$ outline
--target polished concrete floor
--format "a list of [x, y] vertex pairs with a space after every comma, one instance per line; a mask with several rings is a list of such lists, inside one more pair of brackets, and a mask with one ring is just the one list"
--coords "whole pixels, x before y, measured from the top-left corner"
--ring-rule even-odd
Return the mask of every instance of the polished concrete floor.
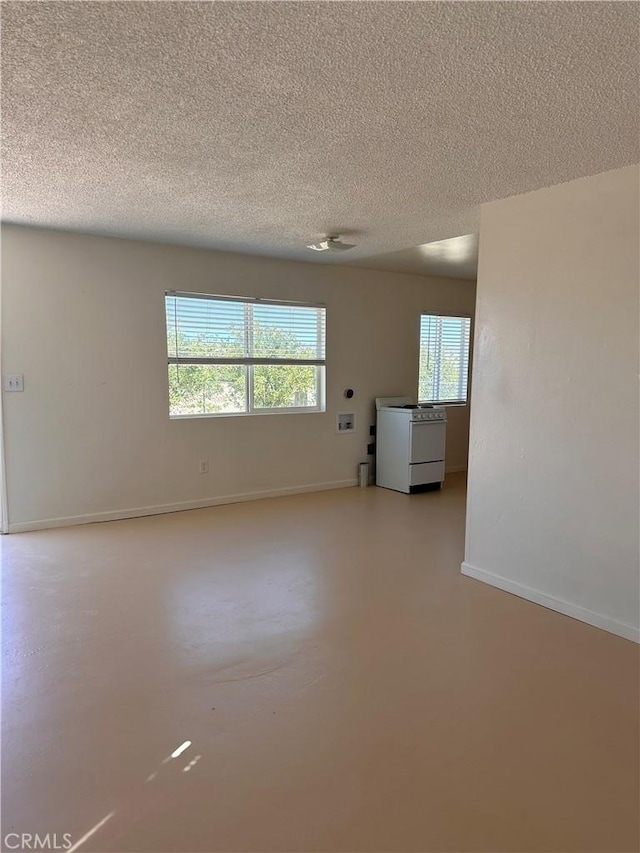
[[443, 492], [410, 497], [380, 489], [348, 489], [133, 520], [3, 537], [3, 833], [50, 833], [84, 851], [531, 851], [638, 851], [638, 648], [629, 642], [461, 576], [465, 485], [460, 474], [449, 479]]

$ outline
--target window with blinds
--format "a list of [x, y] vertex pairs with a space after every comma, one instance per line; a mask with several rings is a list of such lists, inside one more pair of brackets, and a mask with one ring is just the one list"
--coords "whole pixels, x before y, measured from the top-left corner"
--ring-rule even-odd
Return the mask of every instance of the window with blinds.
[[226, 414], [253, 414], [273, 412], [324, 411], [326, 310], [324, 306], [167, 291], [165, 298], [170, 408], [170, 417], [181, 417]]
[[425, 403], [463, 403], [467, 401], [468, 389], [469, 354], [471, 321], [469, 317], [422, 314], [420, 326], [420, 351], [418, 401]]

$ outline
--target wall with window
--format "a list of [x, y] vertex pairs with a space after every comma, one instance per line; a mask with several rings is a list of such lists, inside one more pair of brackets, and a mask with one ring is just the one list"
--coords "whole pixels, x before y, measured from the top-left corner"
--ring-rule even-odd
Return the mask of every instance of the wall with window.
[[466, 556], [463, 571], [480, 579], [629, 638], [638, 639], [638, 469], [639, 213], [638, 167], [628, 167], [486, 205], [482, 209], [474, 365]]
[[[25, 391], [4, 396], [6, 467], [10, 529], [205, 505], [250, 496], [355, 484], [357, 464], [365, 459], [375, 395], [415, 395], [418, 381], [419, 325], [421, 312], [473, 314], [475, 283], [319, 264], [301, 263], [7, 225], [2, 227], [2, 372], [24, 373]], [[176, 290], [320, 303], [327, 307], [326, 364], [326, 411], [205, 418], [169, 419], [165, 291]], [[448, 468], [465, 468], [468, 442], [468, 407], [449, 408]], [[336, 414], [354, 411], [358, 425], [354, 434], [336, 435]], [[342, 395], [346, 387], [355, 389], [355, 397], [348, 402]], [[208, 461], [208, 473], [200, 474], [200, 460]]]

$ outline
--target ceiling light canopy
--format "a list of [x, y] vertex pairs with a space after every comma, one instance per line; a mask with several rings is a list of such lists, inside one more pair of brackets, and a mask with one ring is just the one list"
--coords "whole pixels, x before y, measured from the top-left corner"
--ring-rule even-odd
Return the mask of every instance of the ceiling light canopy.
[[323, 241], [313, 244], [309, 244], [307, 248], [317, 251], [339, 252], [352, 248], [356, 245], [341, 242], [338, 236], [328, 236]]

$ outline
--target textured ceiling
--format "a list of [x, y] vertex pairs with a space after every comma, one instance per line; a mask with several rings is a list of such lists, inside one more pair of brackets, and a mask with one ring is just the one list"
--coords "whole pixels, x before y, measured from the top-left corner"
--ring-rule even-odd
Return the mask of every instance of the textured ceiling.
[[[637, 162], [639, 158], [639, 6], [634, 2], [487, 3], [481, 2], [6, 2], [2, 2], [3, 218], [9, 221], [206, 246], [328, 263], [388, 264], [390, 255], [412, 246], [477, 232], [480, 203]], [[345, 258], [309, 252], [304, 245], [328, 233], [339, 233], [358, 245]]]

